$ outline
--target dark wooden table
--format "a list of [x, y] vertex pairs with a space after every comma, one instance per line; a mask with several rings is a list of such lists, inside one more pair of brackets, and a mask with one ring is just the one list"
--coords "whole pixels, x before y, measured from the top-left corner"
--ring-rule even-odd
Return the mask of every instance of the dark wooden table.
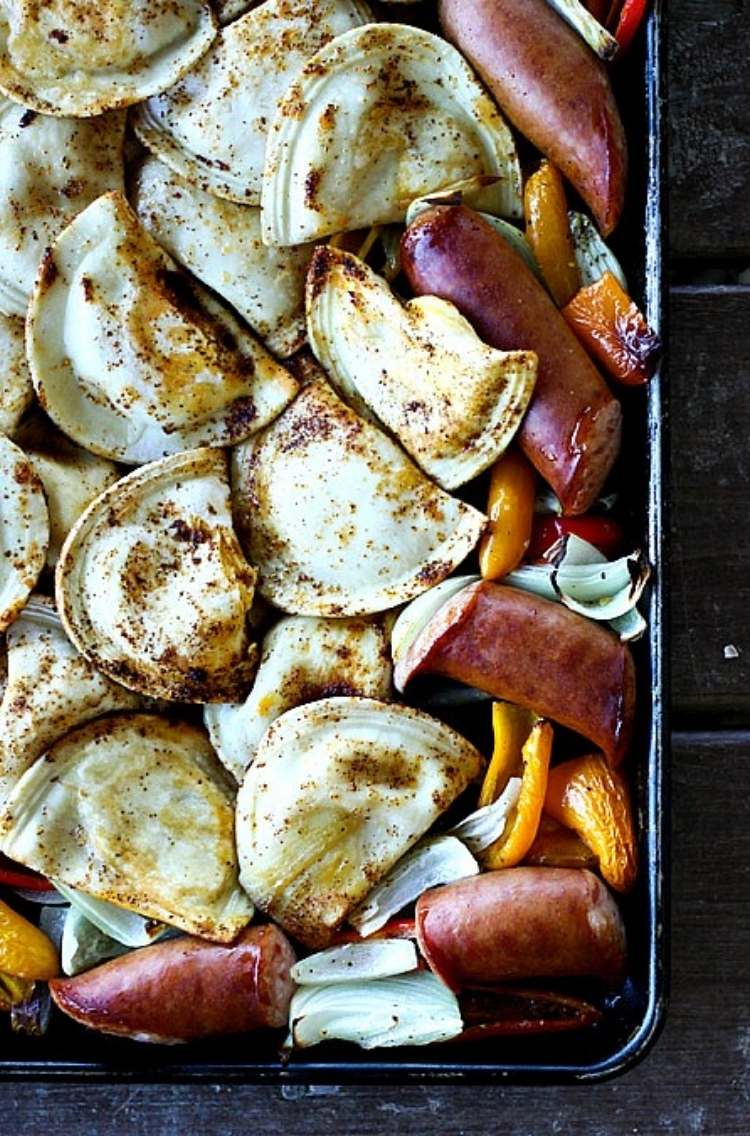
[[[672, 994], [666, 1029], [643, 1064], [614, 1082], [573, 1088], [272, 1088], [247, 1086], [131, 1087], [0, 1085], [0, 1131], [11, 1136], [30, 1131], [102, 1135], [135, 1131], [156, 1134], [278, 1132], [340, 1136], [414, 1132], [539, 1136], [543, 1134], [747, 1136], [750, 1131], [750, 515], [750, 85], [747, 56], [750, 39], [750, 5], [743, 0], [673, 0], [670, 13], [671, 241], [673, 268], [669, 373], [672, 393], [673, 565], [672, 580], [673, 752], [673, 919]], [[739, 654], [727, 658], [730, 643]]]

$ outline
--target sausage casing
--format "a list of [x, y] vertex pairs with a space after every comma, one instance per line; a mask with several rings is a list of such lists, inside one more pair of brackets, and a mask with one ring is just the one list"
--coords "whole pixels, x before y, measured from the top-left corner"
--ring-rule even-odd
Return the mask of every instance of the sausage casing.
[[596, 499], [620, 449], [621, 406], [537, 279], [503, 237], [478, 214], [462, 205], [432, 208], [418, 216], [402, 237], [402, 264], [411, 288], [418, 294], [432, 294], [453, 303], [472, 324], [483, 341], [500, 350], [529, 349], [538, 355], [538, 377], [533, 397], [517, 437], [527, 457], [558, 495], [566, 514], [584, 513]]
[[513, 124], [561, 170], [588, 205], [605, 236], [615, 228], [623, 208], [627, 175], [627, 141], [606, 68], [577, 33], [553, 9], [547, 0], [440, 0], [439, 15], [443, 30], [479, 73]]
[[293, 986], [289, 971], [296, 957], [284, 933], [274, 925], [246, 928], [232, 945], [217, 944], [191, 937], [181, 937], [138, 949], [75, 977], [50, 981], [50, 993], [60, 1009], [78, 1022], [101, 1031], [144, 1041], [167, 1043], [185, 1042], [210, 1036], [243, 1032], [261, 1028], [279, 1028], [286, 1023]]
[[416, 903], [416, 922], [419, 947], [435, 974], [455, 990], [530, 978], [593, 976], [614, 987], [623, 976], [626, 957], [625, 929], [617, 905], [601, 880], [587, 869], [522, 867], [492, 871], [425, 892]]
[[559, 604], [489, 580], [467, 586], [437, 612], [396, 665], [394, 679], [399, 691], [417, 674], [439, 674], [457, 680], [500, 698], [519, 704], [580, 733], [602, 750], [613, 767], [623, 759], [630, 741], [635, 710], [635, 669], [629, 649], [609, 630]]

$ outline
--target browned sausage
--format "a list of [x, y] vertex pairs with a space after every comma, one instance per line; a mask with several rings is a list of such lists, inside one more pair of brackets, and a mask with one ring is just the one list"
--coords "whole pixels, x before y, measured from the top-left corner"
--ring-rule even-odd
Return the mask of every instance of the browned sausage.
[[423, 893], [416, 905], [416, 921], [419, 946], [434, 973], [454, 990], [530, 978], [593, 976], [614, 987], [624, 975], [626, 956], [625, 932], [619, 910], [604, 884], [587, 869], [522, 867], [492, 871]]
[[514, 125], [559, 167], [591, 209], [604, 235], [616, 227], [623, 207], [627, 172], [627, 143], [607, 71], [579, 35], [552, 8], [547, 0], [440, 0], [439, 13], [444, 32], [474, 66]]
[[601, 749], [614, 767], [622, 760], [630, 741], [635, 708], [635, 672], [630, 650], [609, 630], [558, 604], [517, 589], [486, 580], [467, 586], [443, 606], [425, 626], [395, 668], [394, 681], [400, 692], [418, 673], [444, 675], [530, 709], [580, 733]]
[[149, 1042], [178, 1043], [221, 1034], [230, 1034], [264, 1028], [279, 1028], [286, 1024], [293, 985], [289, 972], [296, 956], [284, 933], [274, 925], [246, 928], [233, 945], [216, 944], [188, 936], [141, 948], [72, 978], [51, 980], [50, 992], [59, 1009], [80, 1023], [100, 1031]]
[[433, 208], [418, 216], [402, 237], [402, 263], [409, 283], [416, 294], [432, 294], [452, 302], [468, 319], [485, 342], [502, 350], [526, 348], [538, 354], [538, 376], [533, 398], [518, 435], [522, 449], [561, 500], [565, 513], [584, 513], [595, 500], [618, 454], [621, 431], [621, 408], [594, 365], [537, 279], [503, 237], [476, 213], [463, 206]]

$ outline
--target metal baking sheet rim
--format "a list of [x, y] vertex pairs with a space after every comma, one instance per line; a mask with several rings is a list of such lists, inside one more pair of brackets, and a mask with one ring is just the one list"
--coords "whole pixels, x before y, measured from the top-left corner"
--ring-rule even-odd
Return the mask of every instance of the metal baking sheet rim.
[[[435, 1049], [433, 1060], [386, 1060], [363, 1055], [358, 1061], [309, 1059], [286, 1064], [281, 1061], [164, 1060], [164, 1051], [143, 1046], [128, 1063], [108, 1064], [84, 1060], [0, 1057], [0, 1079], [113, 1083], [176, 1083], [209, 1082], [274, 1084], [470, 1084], [579, 1083], [606, 1080], [629, 1070], [647, 1054], [664, 1024], [669, 985], [668, 734], [668, 666], [664, 585], [668, 524], [668, 499], [666, 453], [668, 422], [667, 396], [661, 373], [649, 384], [647, 429], [649, 558], [658, 567], [649, 593], [650, 732], [646, 782], [639, 804], [646, 889], [646, 998], [641, 1018], [627, 1039], [598, 1061], [489, 1061], [482, 1060], [440, 1060]], [[665, 90], [665, 20], [662, 0], [654, 0], [646, 31], [645, 72], [646, 85], [647, 183], [645, 206], [645, 303], [648, 320], [665, 337], [665, 284], [663, 254], [666, 217]], [[577, 1035], [569, 1034], [567, 1048], [574, 1053]], [[236, 1051], [243, 1049], [243, 1039], [235, 1040]], [[12, 1048], [16, 1038], [7, 1034]]]

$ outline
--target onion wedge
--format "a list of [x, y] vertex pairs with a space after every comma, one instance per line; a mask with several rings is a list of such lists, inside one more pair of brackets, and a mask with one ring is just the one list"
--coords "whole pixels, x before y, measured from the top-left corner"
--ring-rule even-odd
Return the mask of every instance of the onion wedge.
[[54, 885], [57, 891], [83, 916], [104, 935], [129, 948], [146, 946], [158, 939], [168, 930], [166, 926], [154, 920], [144, 918], [136, 913], [119, 907], [107, 901], [98, 899], [55, 880]]
[[506, 576], [502, 583], [560, 602], [577, 613], [598, 621], [609, 621], [623, 641], [632, 641], [644, 633], [645, 623], [639, 613], [632, 615], [651, 574], [650, 566], [641, 552], [636, 551], [615, 561], [608, 561], [594, 546], [570, 533], [564, 540], [556, 564], [523, 565]]
[[516, 210], [509, 211], [506, 185], [503, 177], [478, 175], [473, 177], [463, 179], [441, 189], [415, 199], [408, 208], [405, 220], [406, 228], [422, 213], [436, 205], [453, 205], [464, 204], [482, 214], [494, 217], [516, 215]]
[[610, 61], [618, 51], [618, 42], [595, 18], [592, 14], [580, 0], [547, 0], [559, 15], [573, 28], [577, 31], [593, 51], [604, 61]]
[[449, 830], [449, 834], [458, 838], [473, 854], [479, 854], [499, 840], [503, 835], [509, 816], [519, 800], [522, 782], [520, 777], [511, 777], [498, 798], [490, 804], [475, 811]]
[[300, 987], [293, 997], [290, 1010], [290, 1028], [293, 1047], [304, 1048], [335, 1039], [353, 1042], [365, 1049], [406, 1045], [424, 1045], [451, 1039], [461, 1033], [463, 1025], [457, 998], [442, 982], [427, 971], [418, 971], [412, 974], [372, 981], [325, 986]]
[[380, 939], [370, 942], [341, 944], [307, 957], [294, 965], [290, 972], [292, 979], [301, 986], [325, 986], [386, 978], [416, 970], [418, 966], [418, 956], [413, 942], [408, 939]]
[[443, 835], [424, 839], [397, 862], [388, 874], [350, 914], [348, 920], [362, 936], [366, 937], [381, 929], [392, 917], [430, 888], [479, 873], [479, 866], [466, 845], [454, 836]]
[[466, 586], [479, 580], [479, 575], [463, 575], [450, 577], [418, 596], [403, 608], [395, 622], [391, 634], [391, 648], [394, 666], [405, 656], [412, 644], [424, 628], [437, 613], [449, 600]]
[[624, 291], [628, 292], [627, 280], [619, 261], [604, 240], [593, 222], [584, 213], [569, 211], [568, 218], [574, 253], [582, 288], [598, 282], [607, 270], [613, 274]]
[[76, 907], [71, 905], [67, 912], [63, 928], [61, 946], [61, 961], [64, 975], [73, 976], [92, 968], [101, 962], [120, 956], [131, 949], [104, 933], [94, 924]]

